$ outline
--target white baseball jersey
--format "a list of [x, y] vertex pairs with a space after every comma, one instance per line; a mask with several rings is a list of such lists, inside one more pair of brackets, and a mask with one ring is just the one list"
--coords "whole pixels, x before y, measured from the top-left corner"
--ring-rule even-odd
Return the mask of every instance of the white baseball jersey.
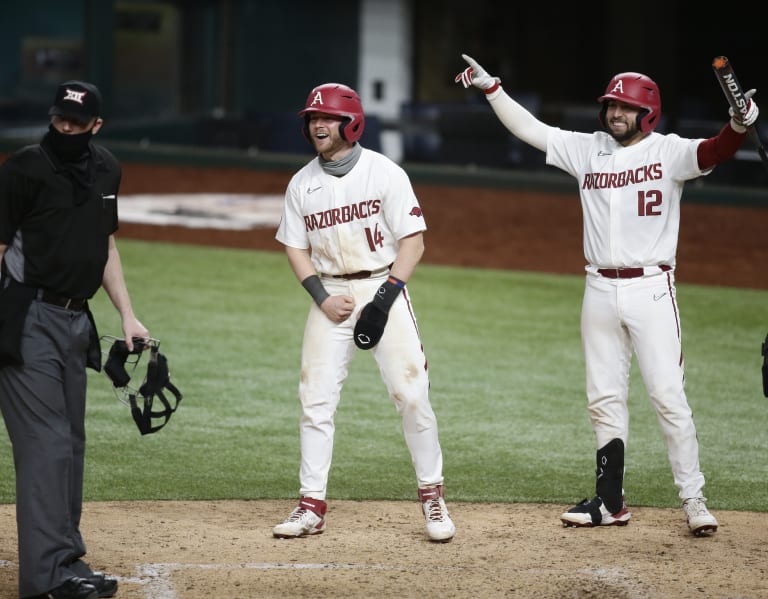
[[426, 230], [426, 225], [418, 202], [407, 175], [401, 167], [382, 154], [363, 148], [361, 155], [353, 169], [342, 177], [335, 177], [324, 172], [317, 157], [311, 161], [293, 176], [287, 188], [283, 214], [276, 236], [277, 240], [285, 245], [300, 249], [312, 248], [311, 259], [317, 273], [336, 275], [367, 270], [375, 271], [392, 264], [397, 254], [399, 240], [411, 234]]
[[700, 139], [685, 139], [673, 134], [664, 135], [653, 132], [635, 145], [623, 147], [608, 133], [600, 131], [588, 134], [551, 128], [548, 135], [547, 162], [574, 176], [578, 180], [584, 218], [584, 254], [588, 262], [597, 267], [632, 267], [665, 264], [674, 267], [678, 240], [681, 196], [685, 181], [709, 173], [698, 169], [697, 150]]

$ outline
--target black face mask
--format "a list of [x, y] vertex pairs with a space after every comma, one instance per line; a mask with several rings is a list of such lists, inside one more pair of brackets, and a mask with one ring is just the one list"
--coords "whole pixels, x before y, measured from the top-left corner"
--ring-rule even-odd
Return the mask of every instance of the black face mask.
[[69, 163], [78, 161], [84, 157], [88, 151], [88, 145], [93, 135], [92, 129], [79, 134], [65, 134], [60, 132], [51, 124], [49, 127], [48, 137], [51, 147], [59, 159], [64, 163]]

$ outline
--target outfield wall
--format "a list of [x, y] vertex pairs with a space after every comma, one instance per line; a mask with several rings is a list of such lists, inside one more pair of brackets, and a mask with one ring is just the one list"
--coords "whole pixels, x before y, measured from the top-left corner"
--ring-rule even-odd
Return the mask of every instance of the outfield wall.
[[[260, 170], [297, 170], [311, 158], [311, 154], [300, 154], [239, 150], [219, 148], [210, 149], [185, 145], [132, 143], [105, 139], [103, 143], [122, 161], [152, 164], [169, 164], [205, 167], [231, 167]], [[577, 189], [573, 178], [552, 167], [530, 170], [481, 167], [474, 165], [447, 165], [403, 162], [403, 166], [409, 174], [413, 183], [450, 186], [461, 185], [502, 189], [531, 190], [550, 192], [575, 193]], [[708, 182], [706, 176], [688, 183], [683, 200], [689, 202], [768, 208], [768, 186], [748, 186], [726, 185]], [[30, 140], [16, 141], [0, 139], [0, 159], [4, 160], [7, 154]], [[760, 170], [761, 164], [750, 164], [751, 168]]]

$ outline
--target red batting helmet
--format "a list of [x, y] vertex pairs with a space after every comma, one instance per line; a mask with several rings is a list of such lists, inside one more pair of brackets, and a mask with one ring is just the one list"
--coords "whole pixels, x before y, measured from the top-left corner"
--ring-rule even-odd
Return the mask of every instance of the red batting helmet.
[[599, 114], [600, 123], [605, 129], [606, 100], [617, 100], [642, 110], [637, 118], [637, 128], [644, 133], [652, 132], [658, 125], [661, 115], [661, 103], [659, 90], [657, 84], [648, 76], [635, 72], [624, 72], [614, 76], [608, 84], [603, 95], [598, 98], [598, 102], [603, 102], [603, 107]]
[[305, 137], [309, 140], [308, 124], [309, 120], [309, 113], [316, 112], [329, 114], [338, 116], [344, 119], [340, 129], [341, 138], [353, 143], [360, 139], [364, 130], [365, 120], [361, 102], [357, 92], [345, 85], [336, 83], [327, 83], [316, 87], [311, 91], [306, 101], [305, 108], [297, 114], [305, 119], [303, 130]]

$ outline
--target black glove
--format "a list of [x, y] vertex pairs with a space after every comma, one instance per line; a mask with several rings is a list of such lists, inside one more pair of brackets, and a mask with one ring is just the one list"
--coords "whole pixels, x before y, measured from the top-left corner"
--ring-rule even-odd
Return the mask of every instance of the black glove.
[[396, 298], [405, 286], [404, 282], [390, 275], [379, 289], [371, 302], [364, 306], [355, 327], [353, 336], [356, 346], [361, 349], [367, 350], [372, 348], [381, 340], [388, 317], [389, 311]]
[[763, 357], [762, 373], [763, 391], [765, 397], [768, 397], [768, 334], [765, 340], [762, 344], [761, 350]]

